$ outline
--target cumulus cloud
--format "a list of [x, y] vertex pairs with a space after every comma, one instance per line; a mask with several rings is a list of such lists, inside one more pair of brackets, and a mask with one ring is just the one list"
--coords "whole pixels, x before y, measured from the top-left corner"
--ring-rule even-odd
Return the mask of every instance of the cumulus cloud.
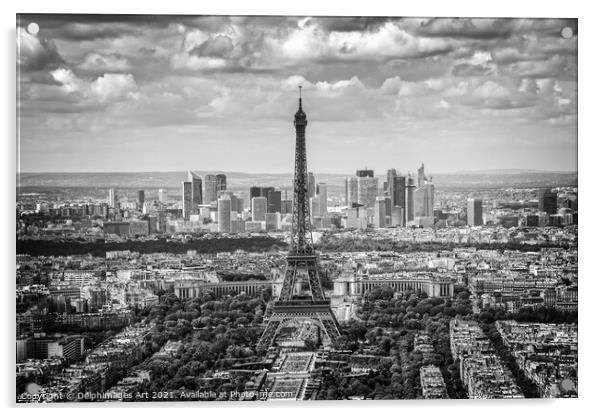
[[[167, 135], [173, 140], [195, 131], [198, 136], [185, 147], [219, 138], [240, 146], [240, 134], [259, 140], [270, 136], [280, 146], [279, 138], [290, 129], [290, 118], [297, 104], [298, 86], [303, 86], [306, 110], [312, 127], [326, 149], [343, 141], [380, 140], [392, 150], [397, 140], [450, 138], [479, 137], [479, 145], [486, 149], [489, 137], [505, 137], [520, 124], [537, 137], [548, 138], [560, 131], [572, 138], [576, 113], [577, 21], [554, 19], [438, 19], [351, 17], [346, 18], [227, 16], [98, 17], [97, 23], [89, 16], [34, 16], [44, 36], [32, 36], [20, 28], [20, 109], [25, 116], [22, 127], [32, 139], [51, 136], [46, 130], [68, 132], [123, 130], [126, 134], [147, 129], [149, 143], [159, 144]], [[575, 35], [567, 40], [558, 35], [564, 24], [572, 27]]]
[[138, 88], [131, 74], [123, 74], [107, 73], [93, 81], [90, 85], [90, 90], [93, 96], [101, 102], [118, 101], [129, 99], [136, 99], [139, 97]]
[[453, 42], [437, 39], [418, 38], [405, 31], [398, 25], [392, 22], [387, 22], [373, 31], [362, 31], [326, 32], [318, 25], [311, 23], [289, 34], [282, 45], [282, 52], [285, 57], [295, 61], [302, 60], [346, 60], [363, 59], [381, 61], [397, 58], [418, 58], [448, 53], [453, 47]]
[[32, 98], [42, 99], [48, 102], [64, 103], [53, 110], [58, 111], [80, 111], [84, 109], [102, 108], [108, 104], [126, 100], [136, 100], [139, 96], [139, 90], [132, 74], [106, 73], [93, 80], [87, 80], [80, 78], [69, 68], [61, 67], [49, 72], [56, 85], [39, 86], [25, 93]]

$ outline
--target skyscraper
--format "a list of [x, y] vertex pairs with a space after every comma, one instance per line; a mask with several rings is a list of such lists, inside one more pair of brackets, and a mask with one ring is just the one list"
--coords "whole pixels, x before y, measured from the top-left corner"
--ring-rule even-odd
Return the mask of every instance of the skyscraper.
[[[384, 196], [386, 211], [386, 215], [390, 221], [392, 210], [391, 198], [388, 196]], [[388, 223], [387, 225], [389, 225]]]
[[371, 176], [362, 176], [358, 178], [358, 204], [371, 208], [375, 206], [376, 197], [378, 196], [378, 179]]
[[[387, 195], [391, 198], [390, 207], [398, 206], [404, 208], [406, 204], [405, 202], [406, 198], [406, 180], [404, 176], [400, 176], [395, 169], [389, 169], [387, 172], [387, 179], [385, 191]], [[405, 218], [403, 218], [401, 225], [405, 224]]]
[[414, 188], [415, 188], [414, 183], [414, 179], [409, 174], [407, 178], [406, 193], [406, 199], [405, 210], [406, 224], [414, 219], [414, 204], [413, 200]]
[[114, 188], [110, 188], [108, 192], [108, 199], [107, 204], [108, 202], [109, 207], [114, 208], [117, 206], [116, 195], [115, 190]]
[[545, 212], [548, 214], [552, 215], [557, 213], [557, 193], [552, 192], [550, 188], [539, 188], [538, 191], [538, 208], [540, 212]]
[[324, 217], [328, 216], [327, 215], [327, 184], [325, 183], [319, 183], [319, 192], [318, 196], [319, 200], [319, 216]]
[[483, 224], [482, 201], [481, 199], [468, 198], [467, 203], [467, 222], [468, 226], [479, 226]]
[[387, 174], [385, 184], [384, 182], [384, 187], [385, 195], [387, 195], [391, 197], [393, 196], [393, 192], [392, 188], [394, 179], [397, 175], [396, 169], [392, 168], [387, 170]]
[[417, 187], [414, 191], [413, 199], [414, 207], [413, 213], [414, 217], [430, 217], [434, 216], [434, 185], [430, 181], [424, 183], [422, 187]]
[[251, 201], [252, 221], [265, 221], [267, 210], [267, 198], [262, 196], [260, 197], [254, 197]]
[[312, 198], [316, 196], [316, 184], [314, 175], [312, 172], [308, 172], [307, 177], [308, 177], [307, 181], [308, 185], [308, 198]]
[[229, 195], [221, 195], [217, 201], [218, 217], [218, 232], [227, 233], [231, 232], [231, 199]]
[[142, 208], [144, 204], [145, 200], [145, 191], [143, 190], [138, 190], [137, 196], [138, 196], [137, 202], [140, 209], [141, 208]]
[[192, 207], [192, 183], [186, 181], [182, 183], [182, 216], [185, 220], [189, 220]]
[[227, 179], [225, 174], [218, 174], [216, 175], [217, 187], [217, 191], [222, 191], [227, 189]]
[[378, 228], [382, 228], [386, 227], [386, 203], [384, 197], [377, 197], [375, 201], [374, 218], [374, 227]]
[[159, 189], [158, 194], [158, 198], [159, 202], [164, 203], [167, 201], [166, 191], [163, 189]]
[[358, 193], [359, 177], [349, 177], [345, 179], [346, 196], [345, 198], [346, 202], [346, 206], [350, 207], [354, 204], [358, 204]]
[[268, 207], [267, 211], [268, 213], [272, 213], [281, 212], [281, 202], [282, 198], [281, 191], [277, 191], [273, 190], [269, 192], [268, 191], [267, 198]]
[[257, 186], [251, 186], [250, 189], [249, 207], [251, 206], [251, 202], [254, 197], [257, 197], [261, 196], [261, 187]]
[[425, 184], [426, 180], [425, 174], [424, 171], [424, 163], [421, 163], [421, 165], [418, 169], [418, 174], [417, 179], [418, 183], [417, 185], [419, 189], [421, 187]]
[[204, 204], [209, 204], [212, 202], [217, 200], [218, 182], [216, 175], [207, 174], [205, 177]]
[[191, 214], [199, 214], [199, 205], [203, 203], [203, 197], [202, 199], [203, 194], [202, 189], [202, 178], [198, 175], [190, 171], [188, 173], [188, 180], [192, 185], [192, 195]]

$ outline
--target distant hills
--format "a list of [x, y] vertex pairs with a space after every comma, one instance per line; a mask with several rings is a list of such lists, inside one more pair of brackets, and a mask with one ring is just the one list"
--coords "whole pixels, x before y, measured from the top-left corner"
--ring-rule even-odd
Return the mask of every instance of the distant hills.
[[[30, 187], [46, 187], [129, 188], [173, 188], [180, 187], [182, 181], [187, 179], [187, 171], [173, 172], [83, 172], [79, 173], [69, 172], [31, 173], [25, 172], [17, 175], [17, 185], [23, 188]], [[445, 173], [432, 173], [426, 172], [428, 176], [432, 176], [436, 186], [445, 188], [466, 187], [502, 187], [577, 186], [578, 172], [564, 172], [508, 169], [510, 170], [488, 170]], [[293, 174], [271, 173], [251, 173], [220, 171], [206, 171], [196, 170], [199, 175], [222, 173], [227, 175], [229, 189], [246, 189], [254, 185], [290, 188]], [[352, 176], [353, 172], [346, 174], [329, 174], [315, 173], [316, 182], [326, 182], [329, 187], [343, 187], [345, 177]], [[385, 175], [377, 175], [381, 180], [381, 184], [385, 179]]]

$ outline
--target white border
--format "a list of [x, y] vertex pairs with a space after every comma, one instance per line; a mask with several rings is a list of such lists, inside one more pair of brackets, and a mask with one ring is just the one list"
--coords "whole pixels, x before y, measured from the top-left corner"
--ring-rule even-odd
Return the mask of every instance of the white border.
[[[504, 17], [562, 17], [579, 18], [579, 72], [578, 150], [581, 222], [579, 275], [581, 282], [580, 300], [579, 399], [570, 400], [472, 401], [446, 401], [438, 403], [419, 401], [377, 402], [342, 402], [279, 404], [267, 406], [227, 404], [212, 406], [177, 404], [185, 412], [224, 412], [228, 414], [277, 412], [292, 415], [320, 411], [335, 413], [365, 414], [372, 411], [392, 413], [505, 415], [509, 413], [522, 414], [529, 412], [540, 414], [591, 414], [602, 405], [597, 402], [601, 372], [600, 328], [598, 301], [601, 277], [595, 267], [599, 256], [595, 232], [600, 227], [594, 212], [602, 206], [600, 199], [602, 191], [597, 183], [601, 177], [599, 166], [601, 136], [599, 132], [601, 100], [600, 77], [600, 43], [602, 26], [594, 2], [584, 2], [548, 0], [544, 1], [506, 0], [496, 2], [448, 0], [411, 2], [371, 0], [352, 4], [348, 1], [332, 2], [320, 0], [275, 1], [253, 0], [204, 2], [177, 0], [137, 3], [120, 0], [106, 0], [92, 4], [76, 0], [29, 0], [21, 2], [3, 2], [1, 14], [5, 55], [1, 69], [4, 83], [1, 114], [4, 128], [2, 184], [5, 188], [2, 193], [6, 197], [1, 205], [4, 234], [0, 251], [3, 267], [5, 336], [1, 344], [3, 363], [0, 392], [4, 393], [2, 403], [9, 412], [42, 413], [68, 412], [104, 414], [113, 406], [86, 407], [79, 405], [70, 407], [14, 408], [14, 318], [14, 289], [15, 217], [14, 213], [16, 156], [15, 125], [16, 110], [15, 105], [15, 29], [16, 13], [133, 13], [156, 14], [237, 14], [335, 15]], [[162, 414], [169, 410], [167, 405], [137, 406], [128, 411]]]

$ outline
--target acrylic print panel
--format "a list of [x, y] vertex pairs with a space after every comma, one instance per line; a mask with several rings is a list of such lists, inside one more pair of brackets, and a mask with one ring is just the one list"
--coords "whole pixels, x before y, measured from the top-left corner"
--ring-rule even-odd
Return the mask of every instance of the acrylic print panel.
[[578, 203], [576, 151], [577, 27], [576, 19], [528, 19], [363, 17], [21, 14], [17, 16], [18, 128], [16, 299], [16, 402], [122, 402], [539, 398], [577, 398], [577, 235]]

